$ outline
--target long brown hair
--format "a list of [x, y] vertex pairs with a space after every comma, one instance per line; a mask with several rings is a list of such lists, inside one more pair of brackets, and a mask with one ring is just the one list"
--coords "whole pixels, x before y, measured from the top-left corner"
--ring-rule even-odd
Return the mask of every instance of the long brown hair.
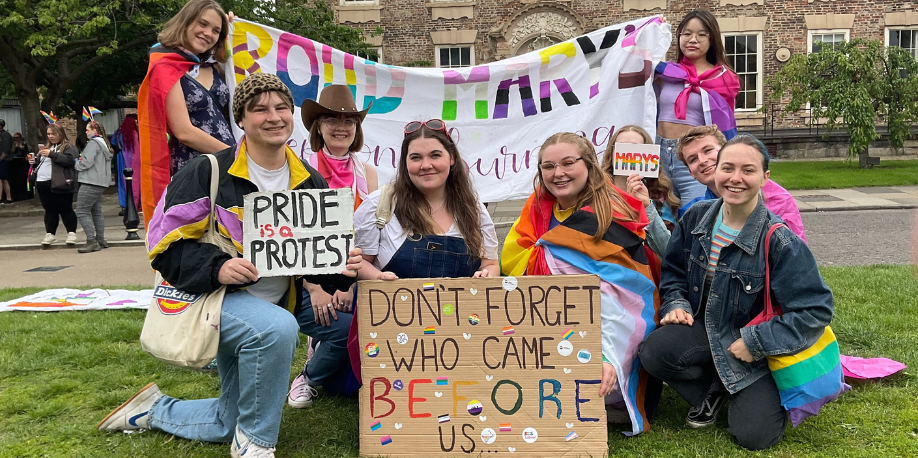
[[[65, 129], [60, 125], [56, 123], [48, 125], [48, 129], [54, 130], [55, 135], [57, 135], [59, 139], [58, 145], [59, 145], [58, 151], [62, 152], [66, 149], [71, 146], [75, 146], [73, 142], [69, 138]], [[49, 141], [50, 144], [50, 138]]]
[[[640, 220], [636, 210], [630, 206], [617, 190], [613, 187], [609, 178], [605, 175], [598, 162], [594, 147], [590, 141], [579, 135], [568, 132], [561, 132], [553, 135], [546, 140], [540, 148], [537, 163], [541, 164], [544, 150], [548, 147], [555, 144], [564, 143], [574, 146], [587, 168], [588, 172], [587, 182], [581, 191], [576, 204], [574, 208], [578, 209], [586, 205], [590, 205], [598, 221], [597, 231], [593, 238], [596, 243], [600, 241], [612, 222], [625, 221], [631, 222]], [[551, 194], [542, 181], [540, 168], [534, 179], [534, 188], [536, 192], [537, 199], [546, 194]], [[627, 217], [623, 218], [615, 216], [616, 212]]]
[[94, 121], [90, 121], [88, 124], [104, 141], [110, 152], [114, 154], [114, 150], [111, 145], [105, 131], [104, 127], [101, 123]]
[[392, 183], [394, 194], [399, 199], [394, 212], [402, 227], [410, 234], [436, 234], [430, 206], [421, 204], [427, 200], [411, 180], [407, 168], [407, 157], [410, 143], [417, 138], [430, 138], [438, 140], [450, 155], [454, 162], [450, 169], [445, 183], [446, 207], [455, 220], [468, 248], [468, 254], [479, 259], [484, 255], [478, 196], [473, 187], [467, 168], [450, 136], [445, 132], [432, 130], [423, 126], [417, 130], [405, 136], [402, 145], [396, 177]]
[[[661, 198], [669, 205], [675, 214], [678, 210], [681, 204], [680, 200], [673, 191], [674, 187], [672, 181], [661, 167], [658, 178], [655, 179], [651, 178], [645, 180], [648, 191], [652, 200], [657, 200]], [[647, 131], [641, 127], [636, 125], [626, 125], [615, 132], [610, 138], [606, 148], [602, 162], [602, 169], [610, 178], [613, 176], [614, 150], [614, 146], [621, 133], [628, 132], [635, 132], [642, 136], [643, 144], [654, 144], [653, 140]]]
[[186, 47], [185, 38], [186, 32], [203, 13], [208, 10], [215, 10], [221, 18], [221, 30], [217, 42], [209, 52], [198, 56], [202, 62], [212, 55], [217, 62], [225, 63], [227, 59], [226, 39], [228, 34], [228, 18], [221, 5], [214, 0], [191, 0], [172, 18], [165, 24], [162, 31], [157, 36], [158, 41], [165, 47], [175, 47], [179, 46]]
[[681, 33], [691, 19], [698, 19], [709, 34], [709, 48], [706, 54], [706, 60], [713, 65], [723, 64], [724, 66], [732, 71], [732, 68], [726, 58], [722, 36], [717, 19], [710, 11], [703, 9], [695, 9], [685, 15], [677, 27], [676, 32], [677, 45], [676, 50], [676, 61], [680, 63], [684, 56], [681, 47]]

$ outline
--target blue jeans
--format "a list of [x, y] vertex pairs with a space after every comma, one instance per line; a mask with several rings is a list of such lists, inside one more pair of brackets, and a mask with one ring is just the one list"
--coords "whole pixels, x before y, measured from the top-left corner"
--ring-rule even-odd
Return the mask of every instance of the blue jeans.
[[696, 180], [692, 177], [687, 167], [683, 162], [679, 160], [676, 154], [676, 147], [679, 139], [666, 139], [656, 135], [655, 143], [661, 145], [661, 163], [663, 171], [667, 174], [673, 183], [673, 192], [681, 201], [684, 204], [698, 197], [704, 196], [708, 188]]
[[[337, 311], [337, 320], [331, 319], [331, 326], [323, 326], [316, 322], [310, 295], [304, 290], [301, 306], [296, 318], [301, 332], [321, 342], [304, 370], [306, 377], [314, 384], [323, 386], [327, 392], [334, 394], [343, 394], [350, 369], [350, 360], [347, 348], [347, 342], [353, 314]], [[318, 304], [324, 308], [328, 304]]]
[[284, 403], [295, 349], [298, 343], [298, 328], [295, 318], [283, 308], [255, 297], [243, 290], [226, 295], [222, 306], [220, 338], [217, 360], [221, 386], [220, 398], [182, 401], [168, 396], [161, 397], [151, 409], [149, 423], [152, 428], [184, 438], [212, 442], [228, 442], [232, 440], [237, 425], [251, 441], [263, 447], [274, 447], [277, 442]]

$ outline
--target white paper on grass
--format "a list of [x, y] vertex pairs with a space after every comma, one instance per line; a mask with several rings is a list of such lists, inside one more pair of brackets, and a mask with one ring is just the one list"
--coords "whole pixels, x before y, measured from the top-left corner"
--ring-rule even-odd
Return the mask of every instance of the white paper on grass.
[[313, 189], [250, 193], [244, 197], [243, 248], [244, 257], [254, 264], [261, 277], [340, 273], [345, 267], [348, 253], [354, 245], [354, 197], [351, 189]]
[[636, 174], [646, 178], [656, 178], [659, 176], [660, 164], [660, 145], [652, 144], [616, 143], [614, 146], [613, 169], [613, 175], [629, 176], [633, 174]]

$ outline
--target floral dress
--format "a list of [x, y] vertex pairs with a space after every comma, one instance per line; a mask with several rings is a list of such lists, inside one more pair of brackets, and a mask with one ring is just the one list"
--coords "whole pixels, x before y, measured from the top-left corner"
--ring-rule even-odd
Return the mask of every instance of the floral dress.
[[[229, 102], [229, 90], [215, 68], [211, 67], [214, 74], [214, 80], [212, 86], [209, 90], [188, 74], [182, 76], [180, 81], [185, 98], [185, 102], [192, 125], [200, 129], [214, 138], [232, 147], [236, 142], [223, 111]], [[173, 135], [168, 142], [171, 154], [171, 170], [172, 176], [190, 160], [201, 153], [179, 142]]]

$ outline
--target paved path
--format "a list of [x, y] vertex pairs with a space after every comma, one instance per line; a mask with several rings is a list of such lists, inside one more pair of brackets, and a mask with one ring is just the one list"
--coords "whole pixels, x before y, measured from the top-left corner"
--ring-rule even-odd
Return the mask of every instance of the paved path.
[[[58, 242], [45, 250], [39, 243], [44, 234], [40, 204], [35, 200], [0, 206], [0, 280], [0, 287], [31, 286], [79, 286], [144, 284], [151, 283], [152, 277], [142, 241], [124, 241], [125, 233], [115, 193], [105, 197], [103, 212], [106, 219], [106, 236], [113, 248], [94, 253], [80, 254], [75, 250], [85, 239], [82, 229], [78, 230], [79, 243], [74, 247], [67, 247], [63, 242], [65, 235], [61, 226], [58, 232]], [[918, 186], [903, 187], [792, 191], [801, 210], [811, 248], [821, 265], [907, 264], [911, 262], [913, 208], [918, 206]], [[520, 214], [524, 201], [518, 200], [490, 204], [489, 210], [496, 225], [501, 242], [505, 238], [510, 226]], [[56, 272], [24, 272], [35, 267], [69, 266]]]

